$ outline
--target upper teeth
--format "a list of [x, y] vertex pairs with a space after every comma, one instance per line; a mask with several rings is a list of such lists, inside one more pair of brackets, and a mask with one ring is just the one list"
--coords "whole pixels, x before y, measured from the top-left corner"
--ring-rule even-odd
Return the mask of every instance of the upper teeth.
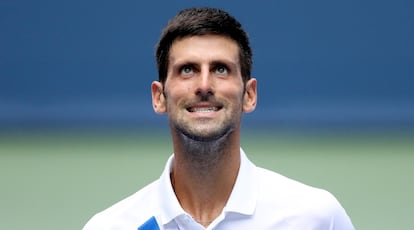
[[199, 107], [193, 108], [195, 107], [191, 108], [190, 107], [190, 112], [211, 112], [216, 111], [219, 109], [216, 107]]

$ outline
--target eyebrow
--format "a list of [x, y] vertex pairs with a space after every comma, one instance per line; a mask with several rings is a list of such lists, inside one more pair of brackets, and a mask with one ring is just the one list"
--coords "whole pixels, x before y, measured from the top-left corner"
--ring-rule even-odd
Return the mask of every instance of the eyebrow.
[[209, 64], [213, 66], [225, 65], [226, 66], [233, 68], [237, 68], [237, 63], [230, 61], [214, 60], [215, 61], [211, 61]]
[[[218, 60], [213, 60], [209, 62], [209, 65], [214, 66], [221, 65], [225, 65], [233, 68], [237, 68], [237, 62], [221, 59], [216, 59]], [[172, 68], [180, 67], [185, 65], [198, 66], [199, 64], [199, 62], [191, 60], [187, 61], [185, 60], [181, 60], [183, 61], [180, 61], [173, 63], [170, 62]], [[172, 59], [171, 61], [173, 61]]]

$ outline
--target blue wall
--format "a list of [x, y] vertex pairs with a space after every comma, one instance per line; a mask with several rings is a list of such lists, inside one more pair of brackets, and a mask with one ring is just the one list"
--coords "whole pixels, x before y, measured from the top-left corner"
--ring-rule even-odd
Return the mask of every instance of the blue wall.
[[253, 75], [259, 80], [259, 105], [255, 112], [246, 116], [246, 123], [257, 126], [270, 124], [287, 127], [414, 127], [414, 2], [407, 0], [386, 1], [382, 0], [314, 1], [285, 0], [269, 1], [186, 1], [182, 0], [166, 1], [55, 1], [3, 0], [0, 4], [0, 128], [57, 126], [132, 126], [165, 124], [165, 116], [157, 116], [152, 110], [150, 99], [150, 83], [157, 78], [154, 56], [154, 47], [163, 26], [180, 9], [191, 6], [214, 6], [224, 8], [240, 20], [249, 34], [254, 52], [254, 66]]

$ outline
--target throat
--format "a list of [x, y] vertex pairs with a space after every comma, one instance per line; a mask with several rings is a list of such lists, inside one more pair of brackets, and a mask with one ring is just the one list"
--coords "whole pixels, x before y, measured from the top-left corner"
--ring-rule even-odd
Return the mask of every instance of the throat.
[[194, 220], [204, 226], [208, 226], [212, 222], [220, 215], [231, 193], [232, 187], [227, 188], [228, 192], [223, 192], [226, 190], [219, 181], [213, 182], [213, 180], [205, 181], [198, 179], [194, 180], [190, 180], [182, 181], [182, 177], [176, 176], [173, 171], [170, 175], [172, 186], [178, 200], [182, 208], [191, 215]]
[[238, 175], [238, 171], [240, 163], [238, 159], [233, 159], [227, 158], [212, 167], [209, 163], [209, 169], [205, 168], [196, 170], [195, 168], [182, 165], [177, 162], [179, 165], [172, 171], [170, 175], [172, 186], [178, 201], [183, 209], [197, 222], [205, 227], [211, 224], [222, 212], [229, 199]]

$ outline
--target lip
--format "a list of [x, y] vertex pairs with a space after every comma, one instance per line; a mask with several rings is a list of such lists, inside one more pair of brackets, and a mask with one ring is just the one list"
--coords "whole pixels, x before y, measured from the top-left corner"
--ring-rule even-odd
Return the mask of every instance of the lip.
[[205, 103], [198, 103], [193, 105], [192, 105], [186, 108], [187, 111], [191, 113], [200, 113], [204, 114], [213, 113], [218, 111], [222, 109], [222, 106], [217, 104]]

